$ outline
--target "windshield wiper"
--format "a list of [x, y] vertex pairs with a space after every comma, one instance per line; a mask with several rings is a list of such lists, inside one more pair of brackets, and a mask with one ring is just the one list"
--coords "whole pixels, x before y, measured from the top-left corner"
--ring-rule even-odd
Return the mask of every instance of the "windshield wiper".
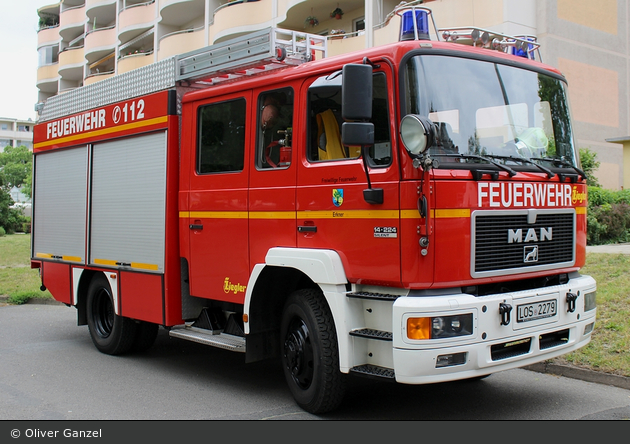
[[[551, 162], [555, 164], [560, 165], [571, 168], [577, 172], [582, 179], [586, 180], [588, 177], [583, 171], [572, 164], [561, 158], [552, 158], [547, 157], [543, 158], [531, 158], [531, 160], [535, 160]], [[566, 174], [558, 173], [561, 179]]]
[[511, 161], [525, 163], [533, 165], [542, 171], [546, 173], [548, 178], [553, 178], [556, 174], [549, 169], [529, 159], [520, 157], [510, 156], [505, 156], [491, 155], [490, 157], [494, 159], [510, 160]]
[[[466, 159], [477, 159], [482, 160], [491, 164], [505, 171], [512, 177], [518, 173], [513, 169], [503, 164], [497, 162], [490, 158], [479, 155], [471, 154], [434, 154], [434, 157], [446, 157]], [[494, 179], [498, 178], [498, 173], [495, 171], [478, 171], [476, 175], [473, 169], [473, 175], [476, 180], [480, 180], [480, 174], [490, 174]]]

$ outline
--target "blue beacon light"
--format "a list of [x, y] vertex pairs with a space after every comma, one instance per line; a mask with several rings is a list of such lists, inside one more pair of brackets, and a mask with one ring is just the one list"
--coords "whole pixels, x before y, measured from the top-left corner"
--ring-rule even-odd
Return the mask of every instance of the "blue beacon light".
[[414, 40], [430, 40], [429, 33], [428, 12], [421, 10], [410, 10], [404, 12], [401, 16], [400, 34], [399, 41]]

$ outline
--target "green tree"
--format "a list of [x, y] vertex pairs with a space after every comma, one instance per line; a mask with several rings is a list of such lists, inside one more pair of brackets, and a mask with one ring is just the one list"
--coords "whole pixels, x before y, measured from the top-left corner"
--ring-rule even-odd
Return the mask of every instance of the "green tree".
[[593, 151], [588, 148], [581, 148], [579, 152], [582, 169], [587, 176], [587, 185], [595, 187], [601, 187], [596, 176], [595, 177], [594, 173], [599, 167], [600, 163], [597, 159], [597, 154]]
[[20, 188], [24, 194], [31, 195], [32, 155], [29, 149], [24, 146], [15, 147], [11, 146], [6, 146], [0, 153], [0, 225], [9, 235], [19, 229], [24, 219], [20, 211], [9, 207], [15, 203], [10, 195], [10, 191], [14, 186]]
[[5, 189], [9, 190], [14, 186], [22, 189], [23, 194], [30, 195], [30, 190], [32, 170], [32, 164], [33, 154], [27, 147], [23, 146], [16, 147], [10, 146], [6, 146], [3, 152], [0, 152], [0, 181]]

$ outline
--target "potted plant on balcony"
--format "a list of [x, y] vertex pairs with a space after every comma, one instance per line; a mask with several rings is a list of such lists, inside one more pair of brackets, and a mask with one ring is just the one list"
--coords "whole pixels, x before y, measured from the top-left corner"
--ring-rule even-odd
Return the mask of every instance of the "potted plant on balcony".
[[319, 23], [318, 19], [314, 16], [308, 16], [305, 20], [304, 24], [306, 28], [308, 26], [313, 27], [317, 26]]
[[342, 9], [338, 7], [337, 8], [333, 10], [330, 14], [330, 17], [338, 20], [341, 19], [344, 13]]

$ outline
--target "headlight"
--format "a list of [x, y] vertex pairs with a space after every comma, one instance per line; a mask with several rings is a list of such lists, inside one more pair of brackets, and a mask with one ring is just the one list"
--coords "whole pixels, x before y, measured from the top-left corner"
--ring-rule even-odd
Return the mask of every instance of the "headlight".
[[462, 314], [450, 316], [418, 317], [409, 317], [407, 320], [407, 337], [412, 340], [435, 339], [450, 338], [468, 335], [471, 335], [473, 331], [473, 316], [470, 312], [466, 314]]
[[403, 144], [411, 156], [415, 157], [423, 153], [429, 147], [433, 145], [433, 122], [428, 118], [412, 114], [404, 116], [400, 125], [400, 134]]

